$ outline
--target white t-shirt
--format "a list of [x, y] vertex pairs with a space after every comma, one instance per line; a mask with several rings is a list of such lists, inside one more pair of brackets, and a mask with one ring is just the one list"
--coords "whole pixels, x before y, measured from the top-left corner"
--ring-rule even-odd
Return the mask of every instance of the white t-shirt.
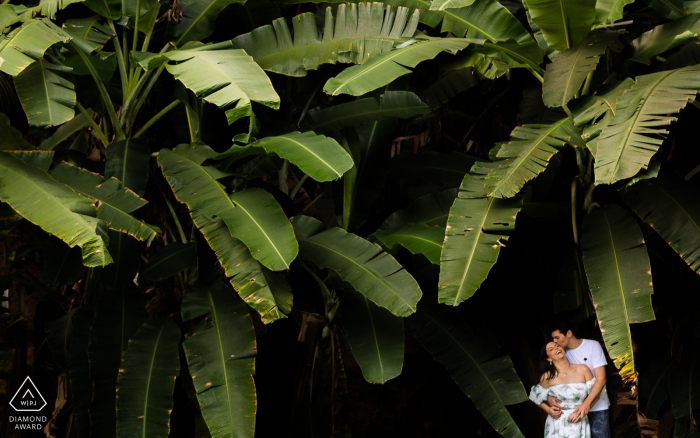
[[[583, 339], [581, 345], [574, 349], [570, 349], [566, 350], [566, 356], [570, 363], [577, 364], [584, 364], [588, 366], [595, 378], [595, 368], [607, 366], [607, 361], [603, 350], [598, 341]], [[607, 392], [605, 387], [603, 387], [598, 402], [589, 411], [596, 411], [607, 410], [610, 404]]]

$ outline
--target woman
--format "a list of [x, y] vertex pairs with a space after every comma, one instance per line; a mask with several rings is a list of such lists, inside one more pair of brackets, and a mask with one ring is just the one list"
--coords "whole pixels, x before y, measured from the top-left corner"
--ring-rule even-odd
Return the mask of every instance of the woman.
[[[587, 397], [595, 381], [594, 377], [588, 367], [584, 365], [571, 364], [566, 357], [564, 350], [552, 341], [541, 349], [540, 367], [541, 377], [540, 384], [533, 386], [529, 398], [548, 413], [544, 434], [544, 438], [590, 438], [590, 428], [587, 416], [579, 413], [575, 410]], [[561, 401], [562, 411], [550, 406], [545, 402], [550, 394]]]

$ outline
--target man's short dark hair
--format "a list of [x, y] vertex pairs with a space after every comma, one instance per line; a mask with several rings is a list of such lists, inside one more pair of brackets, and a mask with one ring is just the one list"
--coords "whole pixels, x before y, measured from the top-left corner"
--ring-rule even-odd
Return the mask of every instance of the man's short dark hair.
[[573, 335], [575, 333], [573, 325], [569, 318], [558, 317], [553, 320], [550, 324], [549, 328], [551, 333], [558, 330], [561, 334], [566, 335], [569, 330], [571, 330]]

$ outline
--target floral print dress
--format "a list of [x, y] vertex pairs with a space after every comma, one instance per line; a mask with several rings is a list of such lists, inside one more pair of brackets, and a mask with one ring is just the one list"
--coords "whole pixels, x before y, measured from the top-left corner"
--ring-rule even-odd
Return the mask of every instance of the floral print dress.
[[562, 414], [557, 420], [550, 415], [546, 419], [544, 438], [591, 438], [590, 427], [588, 417], [582, 419], [575, 423], [570, 423], [566, 420], [582, 402], [589, 393], [596, 379], [594, 378], [584, 383], [575, 383], [554, 385], [548, 388], [537, 385], [532, 387], [529, 398], [539, 406], [541, 403], [546, 401], [549, 394], [561, 401], [561, 405], [563, 409]]

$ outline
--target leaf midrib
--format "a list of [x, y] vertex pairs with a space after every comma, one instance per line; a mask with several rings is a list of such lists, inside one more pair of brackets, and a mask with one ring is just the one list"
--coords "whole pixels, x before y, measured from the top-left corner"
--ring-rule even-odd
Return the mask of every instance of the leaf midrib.
[[378, 360], [380, 368], [381, 376], [382, 381], [384, 381], [384, 370], [382, 358], [375, 326], [374, 320], [369, 303], [369, 301], [363, 294], [363, 297], [367, 311], [369, 320], [371, 325], [372, 332], [374, 339], [374, 344], [377, 352]]
[[[301, 143], [288, 136], [283, 135], [278, 138], [284, 138], [291, 142], [296, 144], [318, 159], [320, 161], [336, 174], [339, 178], [343, 175], [336, 170], [326, 161], [308, 147]], [[309, 140], [314, 140], [313, 138]], [[264, 143], [263, 146], [264, 149]], [[267, 153], [267, 148], [266, 151]]]
[[143, 415], [142, 428], [142, 438], [146, 438], [146, 431], [148, 404], [149, 400], [148, 399], [150, 388], [151, 378], [155, 360], [156, 353], [162, 332], [165, 326], [165, 322], [160, 327], [153, 350], [146, 387], [144, 400], [145, 400]]
[[[608, 180], [609, 185], [612, 182], [622, 161], [622, 157], [628, 147], [631, 136], [636, 132], [637, 124], [641, 115], [644, 113], [644, 109], [649, 102], [650, 98], [656, 89], [670, 76], [680, 70], [669, 70], [666, 75], [658, 80], [648, 93], [643, 97], [643, 101], [639, 107], [631, 118], [634, 120], [631, 127], [625, 134], [624, 139], [620, 148], [620, 152], [616, 160], [616, 164]], [[643, 89], [649, 85], [645, 85], [639, 88]], [[635, 90], [633, 86], [631, 90]]]
[[514, 160], [516, 165], [514, 166], [509, 166], [510, 171], [505, 176], [501, 178], [501, 181], [491, 193], [494, 195], [497, 193], [502, 194], [500, 190], [507, 180], [509, 180], [512, 175], [533, 152], [538, 149], [539, 145], [555, 130], [571, 119], [568, 117], [550, 125], [550, 129], [540, 136], [530, 149], [527, 154], [521, 157], [519, 156], [515, 157], [518, 161]]
[[631, 334], [629, 316], [627, 308], [626, 299], [624, 291], [625, 291], [622, 281], [616, 247], [612, 233], [612, 228], [605, 211], [601, 211], [607, 227], [608, 233], [612, 249], [612, 252], [615, 264], [615, 272], [617, 276], [622, 302], [622, 309], [624, 310], [625, 320], [625, 325], [627, 337], [627, 345], [629, 345], [631, 353], [632, 343]]
[[[484, 227], [489, 213], [494, 201], [494, 197], [492, 196], [488, 198], [489, 202], [484, 212], [483, 219], [479, 225], [478, 232], [474, 239], [470, 254], [469, 255], [467, 264], [463, 272], [457, 292], [454, 301], [452, 305], [455, 307], [458, 305], [458, 301], [461, 296], [464, 285], [465, 280], [473, 259], [480, 238], [483, 233], [484, 235]], [[448, 225], [449, 223], [449, 216], [448, 218]], [[472, 231], [474, 231], [473, 226]]]
[[228, 406], [228, 410], [231, 427], [233, 427], [234, 423], [231, 405], [230, 389], [227, 375], [226, 360], [221, 339], [221, 332], [219, 326], [219, 321], [214, 301], [211, 292], [207, 289], [213, 322], [216, 329], [218, 345], [221, 358], [225, 385], [227, 397], [226, 402]]

